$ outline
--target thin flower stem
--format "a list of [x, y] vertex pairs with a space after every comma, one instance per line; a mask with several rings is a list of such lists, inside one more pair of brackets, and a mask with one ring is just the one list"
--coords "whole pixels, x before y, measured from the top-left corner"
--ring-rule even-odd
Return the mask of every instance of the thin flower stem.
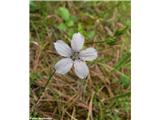
[[79, 79], [77, 82], [77, 84], [78, 90], [80, 91], [80, 95], [83, 99], [83, 94], [84, 96], [86, 92], [87, 82], [88, 82], [87, 78], [83, 79]]
[[31, 110], [32, 113], [33, 111], [39, 103], [41, 99], [44, 95], [46, 91], [51, 80], [55, 73], [55, 69], [52, 73], [51, 72], [46, 83], [43, 90], [37, 100], [33, 106]]

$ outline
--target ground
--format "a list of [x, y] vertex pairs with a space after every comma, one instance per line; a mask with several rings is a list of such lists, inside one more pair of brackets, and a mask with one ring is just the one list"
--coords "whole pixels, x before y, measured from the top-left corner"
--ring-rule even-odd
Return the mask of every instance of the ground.
[[[112, 1], [106, 2], [102, 1], [78, 2], [74, 2], [70, 1], [66, 2], [54, 2], [30, 1], [30, 118], [52, 118], [52, 120], [130, 120], [131, 115], [130, 98], [131, 94], [130, 90], [131, 70], [131, 55], [130, 50], [131, 38], [130, 1]], [[90, 72], [86, 80], [80, 80], [75, 74], [72, 69], [67, 75], [52, 74], [54, 71], [54, 65], [61, 58], [55, 51], [53, 44], [56, 40], [63, 40], [70, 45], [72, 35], [77, 32], [79, 32], [85, 36], [85, 44], [84, 48], [93, 46], [98, 52], [98, 57], [95, 61], [87, 62]]]

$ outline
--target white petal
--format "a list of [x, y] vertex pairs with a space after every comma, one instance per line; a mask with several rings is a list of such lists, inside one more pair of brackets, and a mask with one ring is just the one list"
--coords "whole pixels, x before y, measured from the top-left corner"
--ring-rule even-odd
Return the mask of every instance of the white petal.
[[72, 38], [71, 42], [71, 46], [74, 51], [79, 52], [82, 47], [83, 47], [84, 41], [84, 37], [79, 33], [75, 33]]
[[55, 68], [56, 69], [56, 73], [65, 74], [70, 70], [73, 64], [73, 60], [69, 58], [64, 58], [62, 59], [56, 63]]
[[77, 76], [82, 79], [86, 78], [89, 72], [88, 67], [85, 62], [78, 60], [77, 59], [74, 63], [74, 69]]
[[64, 42], [61, 40], [59, 40], [55, 42], [54, 45], [57, 52], [59, 54], [62, 56], [66, 57], [70, 57], [72, 55], [72, 51], [70, 47]]
[[97, 52], [95, 48], [88, 48], [86, 49], [81, 51], [79, 55], [80, 58], [85, 61], [91, 61], [97, 58]]

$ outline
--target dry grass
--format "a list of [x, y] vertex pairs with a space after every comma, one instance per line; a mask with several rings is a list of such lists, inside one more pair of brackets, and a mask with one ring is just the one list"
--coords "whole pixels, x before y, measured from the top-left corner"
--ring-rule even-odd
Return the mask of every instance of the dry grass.
[[[51, 118], [54, 120], [130, 120], [130, 54], [130, 2], [31, 2], [30, 7], [30, 109], [30, 118]], [[98, 58], [92, 62], [88, 62], [90, 73], [87, 79], [82, 81], [83, 80], [79, 80], [72, 69], [67, 75], [61, 75], [55, 74], [50, 78], [51, 74], [54, 71], [53, 66], [60, 58], [54, 49], [53, 42], [59, 39], [65, 40], [68, 44], [73, 33], [78, 31], [81, 32], [85, 37], [85, 47], [90, 46], [94, 46], [98, 51]], [[73, 18], [73, 25], [68, 26], [64, 29], [58, 26], [62, 23], [66, 23], [62, 16], [58, 12], [59, 7], [64, 7], [68, 9], [70, 14]], [[45, 83], [50, 79], [49, 83], [46, 88]], [[39, 99], [38, 104], [36, 101]]]

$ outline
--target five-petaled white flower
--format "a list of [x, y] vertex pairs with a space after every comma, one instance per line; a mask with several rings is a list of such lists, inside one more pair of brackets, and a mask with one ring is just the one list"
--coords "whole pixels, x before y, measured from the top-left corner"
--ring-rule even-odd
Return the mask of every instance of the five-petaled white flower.
[[88, 66], [87, 66], [85, 61], [91, 61], [97, 58], [97, 53], [96, 49], [91, 47], [84, 50], [81, 50], [83, 46], [84, 42], [84, 38], [79, 32], [74, 34], [73, 35], [71, 42], [71, 48], [64, 42], [61, 40], [56, 41], [54, 44], [56, 50], [58, 54], [66, 58], [63, 58], [55, 64], [55, 67], [56, 73], [65, 74], [74, 66], [74, 70], [77, 76], [82, 79], [86, 78], [89, 73]]

